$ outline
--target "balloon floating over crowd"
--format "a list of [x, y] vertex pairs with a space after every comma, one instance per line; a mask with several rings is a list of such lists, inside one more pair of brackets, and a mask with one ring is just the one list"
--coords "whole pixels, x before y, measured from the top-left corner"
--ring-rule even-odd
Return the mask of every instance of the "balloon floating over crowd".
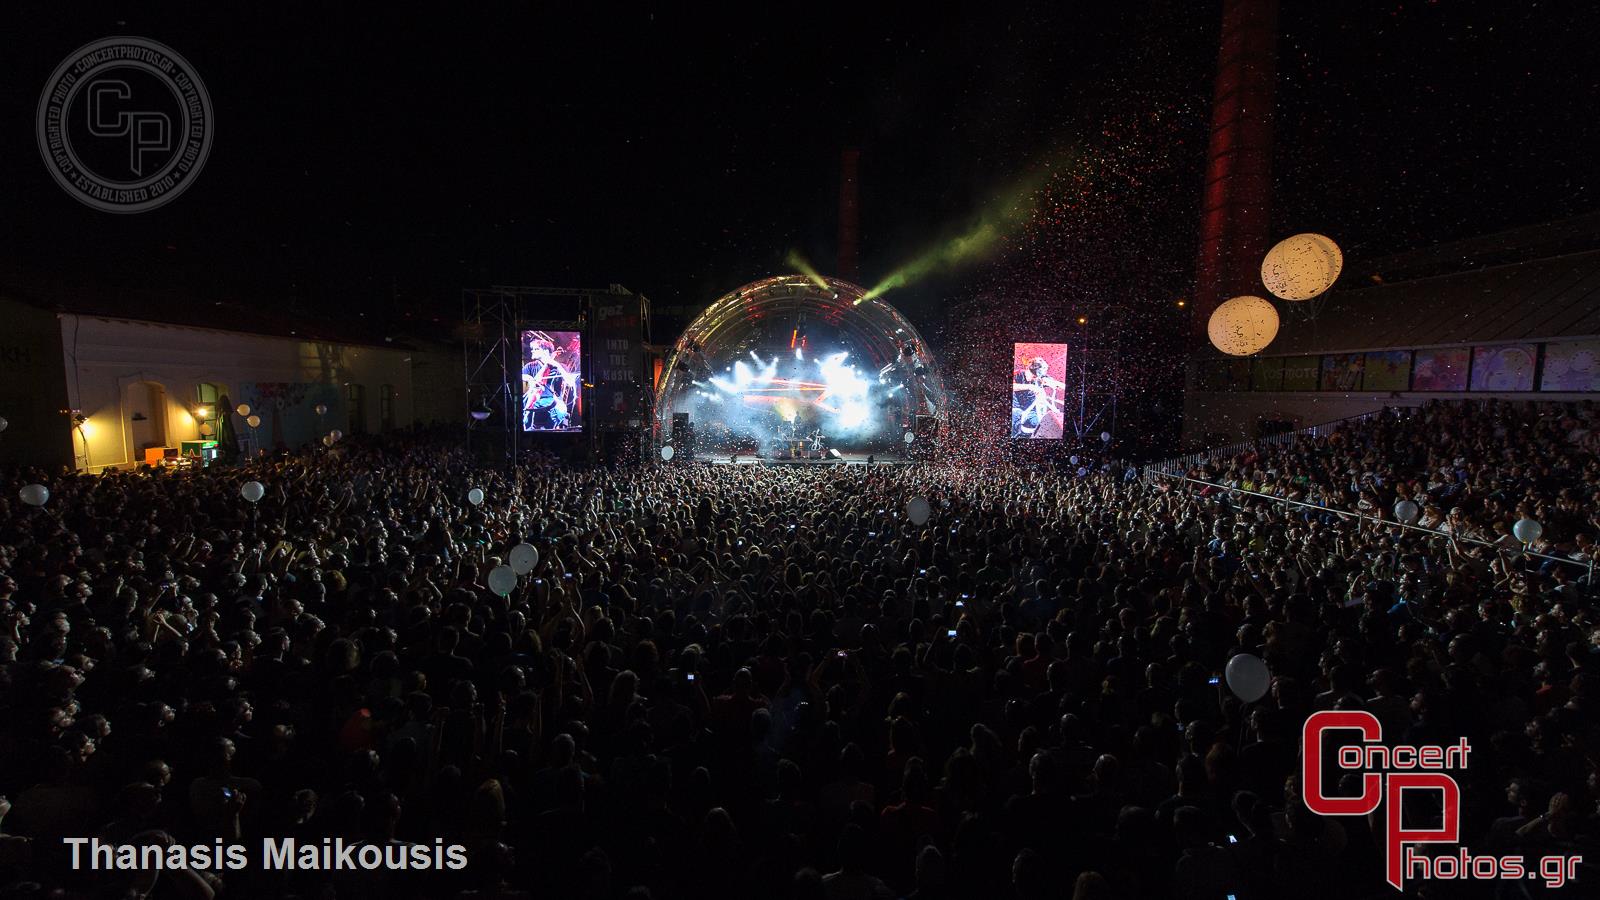
[[1232, 657], [1227, 664], [1225, 670], [1226, 681], [1229, 688], [1240, 700], [1246, 703], [1256, 702], [1266, 695], [1271, 686], [1271, 674], [1265, 662], [1255, 655], [1241, 653]]
[[1234, 356], [1248, 356], [1259, 352], [1267, 347], [1277, 335], [1280, 322], [1276, 307], [1266, 299], [1251, 295], [1242, 295], [1222, 303], [1212, 314], [1208, 324], [1208, 336], [1212, 344], [1223, 353]]
[[[1280, 241], [1264, 257], [1261, 267], [1261, 281], [1271, 296], [1297, 304], [1321, 296], [1333, 287], [1342, 272], [1343, 253], [1332, 239], [1317, 233], [1301, 233]], [[1235, 297], [1219, 305], [1212, 313], [1207, 324], [1208, 339], [1216, 349], [1230, 356], [1250, 356], [1265, 350], [1277, 336], [1281, 322], [1277, 307], [1268, 298], [1247, 294]]]
[[1315, 298], [1332, 288], [1342, 271], [1343, 259], [1342, 252], [1335, 242], [1323, 235], [1311, 233], [1296, 234], [1276, 244], [1267, 254], [1262, 263], [1261, 272], [1262, 282], [1274, 297], [1293, 302], [1300, 302]]
[[491, 570], [487, 578], [488, 586], [493, 593], [502, 596], [508, 595], [516, 588], [518, 576], [511, 566], [501, 565]]
[[931, 515], [931, 505], [925, 497], [918, 496], [910, 500], [907, 505], [907, 518], [915, 525], [921, 526], [927, 523]]

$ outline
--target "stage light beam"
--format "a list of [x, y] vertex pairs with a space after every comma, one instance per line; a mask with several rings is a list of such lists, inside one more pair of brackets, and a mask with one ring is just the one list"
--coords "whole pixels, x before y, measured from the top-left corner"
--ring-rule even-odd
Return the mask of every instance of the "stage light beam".
[[832, 291], [831, 287], [823, 277], [805, 259], [797, 250], [790, 250], [785, 259], [786, 264], [792, 266], [811, 282], [820, 288]]
[[854, 302], [858, 305], [876, 298], [890, 290], [903, 287], [934, 273], [951, 269], [989, 257], [998, 247], [1004, 238], [1033, 215], [1038, 193], [1049, 175], [1047, 166], [1030, 174], [1001, 194], [979, 211], [975, 221], [964, 231], [930, 248], [893, 271]]

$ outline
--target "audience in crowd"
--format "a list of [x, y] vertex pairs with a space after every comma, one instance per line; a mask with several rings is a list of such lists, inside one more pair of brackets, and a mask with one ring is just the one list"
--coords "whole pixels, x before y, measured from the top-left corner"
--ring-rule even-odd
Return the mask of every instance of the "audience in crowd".
[[[0, 506], [0, 896], [602, 898], [1304, 898], [1384, 895], [1380, 824], [1365, 817], [1317, 817], [1299, 799], [1300, 726], [1317, 709], [1369, 709], [1391, 743], [1472, 743], [1463, 782], [1463, 842], [1478, 852], [1593, 853], [1600, 826], [1600, 732], [1594, 712], [1600, 643], [1591, 570], [1600, 510], [1600, 434], [1593, 405], [1438, 403], [1203, 465], [1185, 479], [970, 465], [783, 467], [674, 464], [611, 469], [532, 460], [507, 472], [427, 435], [356, 441], [241, 467], [54, 477], [11, 472]], [[465, 845], [464, 871], [71, 871], [61, 839], [75, 835], [135, 845], [296, 840]], [[1218, 677], [1237, 653], [1261, 656], [1274, 676], [1268, 697], [1243, 705]], [[507, 596], [489, 589], [489, 573], [525, 541], [541, 558]], [[1426, 532], [1334, 513], [1338, 509], [1391, 520], [1399, 499], [1418, 502]], [[1544, 527], [1530, 557], [1508, 528], [1526, 516]], [[49, 483], [49, 504], [28, 508], [14, 498], [31, 480]], [[907, 517], [914, 496], [934, 510], [924, 525]], [[240, 498], [247, 480], [267, 486], [259, 504]]]

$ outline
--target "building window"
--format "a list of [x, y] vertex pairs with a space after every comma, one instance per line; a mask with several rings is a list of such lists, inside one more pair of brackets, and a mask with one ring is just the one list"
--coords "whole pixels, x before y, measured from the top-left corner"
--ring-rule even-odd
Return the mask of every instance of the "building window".
[[201, 383], [196, 385], [196, 400], [194, 413], [197, 419], [203, 422], [213, 420], [221, 415], [223, 411], [218, 409], [218, 405], [224, 390], [222, 386], [211, 383]]
[[348, 429], [350, 434], [364, 434], [366, 430], [366, 419], [364, 405], [364, 386], [357, 384], [347, 384], [345, 394], [346, 406], [348, 414]]
[[380, 391], [380, 429], [384, 432], [391, 431], [394, 427], [394, 393], [393, 386], [389, 384], [382, 384]]

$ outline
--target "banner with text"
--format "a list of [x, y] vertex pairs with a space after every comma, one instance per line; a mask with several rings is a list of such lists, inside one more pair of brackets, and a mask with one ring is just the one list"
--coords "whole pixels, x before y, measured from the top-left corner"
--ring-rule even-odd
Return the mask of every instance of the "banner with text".
[[642, 297], [635, 294], [604, 294], [591, 300], [592, 342], [591, 360], [595, 402], [592, 409], [592, 421], [602, 427], [624, 427], [644, 416], [644, 314]]

